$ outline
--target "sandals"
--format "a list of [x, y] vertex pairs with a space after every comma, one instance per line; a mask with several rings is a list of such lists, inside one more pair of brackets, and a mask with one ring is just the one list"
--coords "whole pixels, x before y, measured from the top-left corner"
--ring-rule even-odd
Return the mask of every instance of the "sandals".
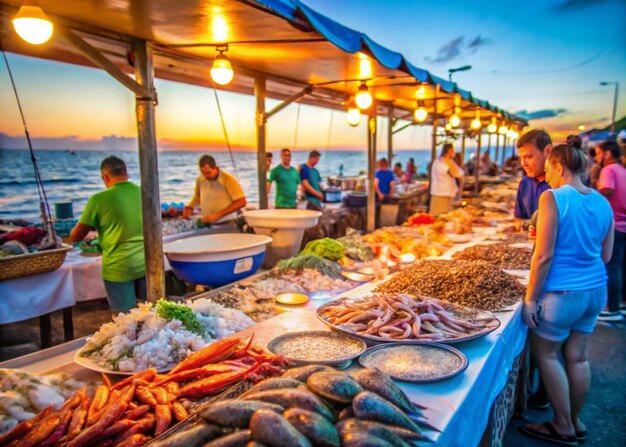
[[583, 443], [586, 441], [587, 431], [585, 430], [581, 430], [583, 431], [576, 431], [576, 438], [578, 442], [579, 443]]
[[580, 432], [573, 436], [566, 436], [559, 434], [552, 424], [549, 422], [544, 422], [543, 425], [549, 433], [541, 432], [528, 426], [520, 426], [519, 430], [526, 435], [547, 441], [563, 445], [573, 446], [577, 446], [579, 439], [578, 435], [586, 436], [586, 433]]

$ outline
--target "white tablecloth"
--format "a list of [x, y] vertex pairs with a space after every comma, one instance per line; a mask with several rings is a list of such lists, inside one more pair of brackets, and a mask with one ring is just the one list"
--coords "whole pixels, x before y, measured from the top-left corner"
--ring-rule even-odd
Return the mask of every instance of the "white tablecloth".
[[[4, 324], [21, 321], [39, 316], [68, 307], [72, 306], [77, 302], [97, 299], [107, 297], [101, 273], [102, 265], [102, 256], [82, 256], [79, 250], [75, 249], [67, 253], [65, 261], [61, 267], [54, 271], [0, 282], [0, 324]], [[163, 237], [165, 243], [180, 239], [215, 232], [208, 228]], [[170, 270], [169, 265], [165, 259], [165, 270]]]

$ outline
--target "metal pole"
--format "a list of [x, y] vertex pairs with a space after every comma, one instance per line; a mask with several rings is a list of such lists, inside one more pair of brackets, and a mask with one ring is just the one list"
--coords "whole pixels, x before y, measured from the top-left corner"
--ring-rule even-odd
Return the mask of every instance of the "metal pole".
[[[499, 139], [499, 135], [496, 130], [495, 137], [495, 151], [499, 156], [500, 150]], [[504, 152], [503, 150], [502, 159], [503, 161], [504, 159]], [[497, 158], [496, 159], [497, 161]]]
[[506, 135], [503, 135], [503, 150], [502, 157], [503, 163], [506, 158], [507, 146], [507, 139]]
[[265, 78], [257, 77], [255, 80], [254, 91], [256, 99], [256, 116], [257, 138], [257, 165], [259, 192], [259, 205], [260, 209], [268, 209], [267, 181], [266, 162], [266, 123], [265, 108], [266, 86]]
[[479, 177], [479, 171], [481, 152], [481, 139], [482, 133], [478, 133], [477, 146], [477, 152], [476, 163], [475, 174], [474, 195], [478, 197]]
[[[488, 140], [487, 153], [489, 153], [490, 155], [491, 145], [491, 134], [488, 134]], [[497, 156], [494, 151], [495, 158], [494, 159], [497, 164]], [[482, 130], [479, 131], [482, 132]]]
[[141, 180], [145, 262], [146, 267], [147, 297], [149, 301], [154, 302], [165, 296], [164, 265], [158, 167], [157, 146], [155, 132], [155, 107], [154, 72], [152, 46], [144, 40], [133, 42], [133, 48], [135, 56], [135, 75], [137, 82], [151, 92], [151, 96], [147, 97], [136, 96], [136, 113], [138, 133], [139, 161]]
[[619, 82], [615, 82], [614, 100], [613, 105], [612, 121], [611, 128], [611, 135], [616, 138], [615, 127], [615, 123], [617, 106], [618, 98]]
[[370, 233], [375, 230], [376, 202], [374, 182], [376, 159], [376, 117], [368, 116], [367, 136], [368, 138], [368, 180], [367, 203], [367, 231]]
[[388, 160], [391, 168], [392, 167], [393, 151], [393, 131], [392, 131], [394, 120], [394, 110], [392, 106], [389, 106], [388, 111], [388, 131], [387, 135], [388, 153]]

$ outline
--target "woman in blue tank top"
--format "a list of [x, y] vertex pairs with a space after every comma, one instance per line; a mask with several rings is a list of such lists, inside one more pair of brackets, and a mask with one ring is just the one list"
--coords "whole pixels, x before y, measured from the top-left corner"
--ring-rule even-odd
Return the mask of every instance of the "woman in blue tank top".
[[[586, 156], [581, 149], [580, 137], [568, 137], [568, 143], [554, 147], [545, 163], [546, 180], [552, 188], [540, 196], [535, 250], [531, 264], [530, 280], [523, 306], [523, 319], [531, 330], [531, 347], [539, 366], [541, 377], [554, 411], [554, 421], [520, 427], [525, 434], [566, 445], [574, 445], [585, 440], [586, 430], [579, 417], [590, 382], [590, 370], [587, 358], [587, 342], [600, 312], [605, 305], [607, 293], [607, 278], [605, 264], [610, 260], [613, 243], [613, 213], [608, 201], [600, 194], [584, 185], [580, 177], [585, 171]], [[564, 343], [565, 366], [558, 359]]]

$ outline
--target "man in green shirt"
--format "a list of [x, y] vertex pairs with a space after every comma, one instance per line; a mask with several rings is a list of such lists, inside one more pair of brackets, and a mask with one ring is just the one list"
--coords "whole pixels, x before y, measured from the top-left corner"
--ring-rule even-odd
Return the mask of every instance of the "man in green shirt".
[[271, 183], [274, 182], [277, 184], [277, 189], [275, 201], [276, 208], [296, 208], [297, 191], [297, 187], [300, 182], [300, 176], [298, 172], [294, 167], [290, 166], [291, 158], [291, 152], [288, 148], [281, 149], [281, 163], [271, 170], [268, 182], [267, 189], [269, 194]]
[[110, 307], [113, 312], [125, 312], [136, 306], [137, 299], [146, 300], [146, 291], [144, 245], [141, 205], [141, 188], [128, 180], [127, 168], [124, 161], [112, 155], [102, 161], [100, 169], [102, 179], [107, 189], [92, 196], [89, 200], [77, 224], [70, 233], [70, 241], [77, 242], [83, 240], [92, 229], [98, 231], [99, 243], [103, 251], [102, 262], [102, 275]]

